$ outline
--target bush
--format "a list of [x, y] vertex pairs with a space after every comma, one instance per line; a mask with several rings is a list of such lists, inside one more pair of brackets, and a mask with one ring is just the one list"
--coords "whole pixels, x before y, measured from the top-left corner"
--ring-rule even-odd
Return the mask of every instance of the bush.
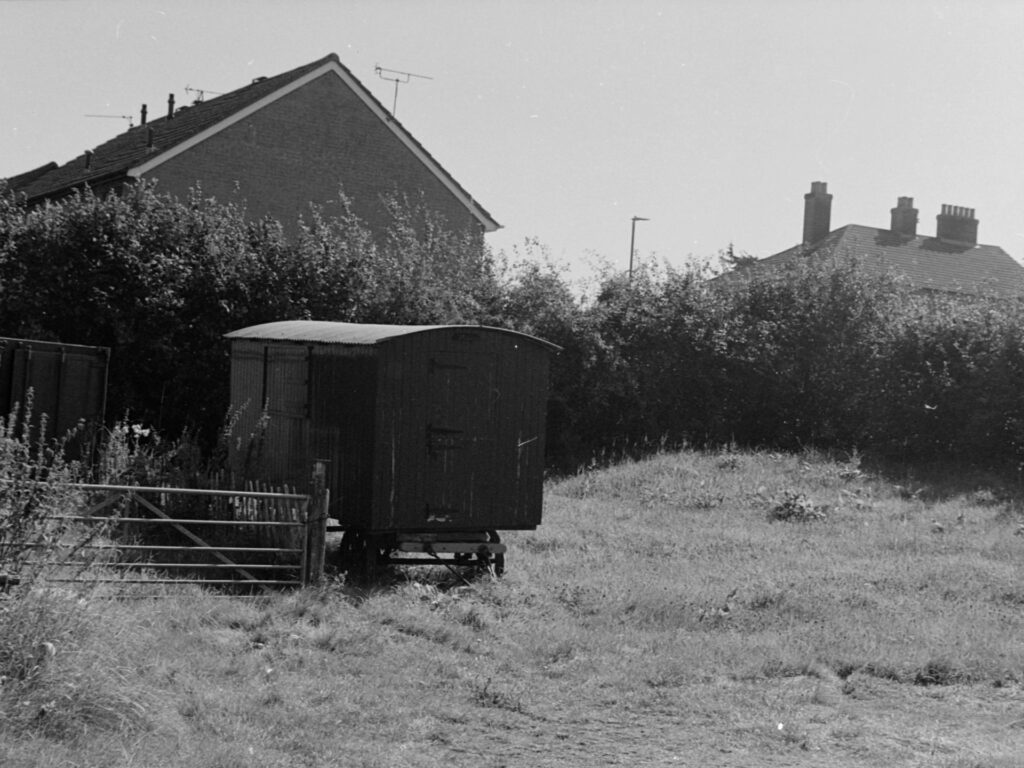
[[868, 415], [873, 447], [890, 455], [915, 459], [969, 456], [981, 461], [1007, 464], [1024, 462], [1024, 393], [1019, 385], [1024, 374], [1024, 305], [1006, 300], [944, 296], [916, 297], [891, 319], [885, 364], [875, 374], [875, 406]]
[[608, 458], [681, 445], [872, 451], [909, 459], [972, 457], [989, 462], [1024, 462], [1024, 405], [1018, 384], [1024, 371], [1024, 307], [998, 299], [910, 295], [898, 280], [841, 253], [766, 267], [731, 253], [724, 259], [735, 271], [712, 281], [704, 267], [679, 270], [644, 265], [630, 277], [606, 267], [598, 273], [592, 299], [579, 297], [535, 240], [514, 251], [512, 268], [492, 256], [479, 233], [452, 232], [418, 200], [395, 196], [385, 202], [392, 220], [384, 232], [371, 233], [348, 209], [330, 219], [312, 207], [290, 241], [276, 221], [247, 221], [243, 209], [204, 198], [200, 189], [182, 203], [160, 196], [151, 185], [141, 184], [118, 196], [99, 199], [87, 191], [31, 211], [0, 190], [0, 323], [10, 335], [112, 347], [108, 409], [167, 435], [184, 434], [205, 452], [213, 451], [228, 406], [229, 363], [224, 333], [248, 325], [287, 318], [380, 323], [483, 323], [535, 334], [563, 347], [552, 360], [547, 442], [549, 467], [566, 472]]
[[31, 586], [48, 567], [47, 562], [70, 557], [79, 551], [95, 533], [82, 530], [71, 522], [54, 517], [72, 513], [78, 506], [80, 493], [67, 485], [79, 478], [79, 465], [66, 462], [63, 456], [64, 440], [51, 441], [46, 438], [46, 416], [41, 417], [36, 428], [32, 427], [31, 391], [29, 402], [0, 420], [0, 575], [4, 583], [0, 588], [16, 583], [22, 591]]
[[277, 221], [248, 221], [242, 208], [204, 198], [198, 188], [186, 202], [159, 195], [153, 185], [144, 183], [100, 199], [88, 191], [30, 210], [0, 190], [0, 324], [8, 335], [111, 347], [108, 412], [131, 413], [134, 420], [172, 436], [188, 429], [209, 450], [228, 409], [229, 363], [224, 334], [240, 327], [275, 320], [304, 318], [354, 322], [437, 323], [476, 322], [483, 318], [495, 290], [491, 260], [480, 236], [448, 232], [442, 222], [414, 202], [395, 199], [388, 203], [393, 220], [389, 231], [376, 239], [350, 211], [328, 221], [312, 208], [297, 237], [287, 241]]
[[747, 270], [742, 280], [722, 282], [715, 293], [731, 317], [732, 338], [727, 349], [734, 377], [729, 386], [729, 399], [736, 405], [730, 425], [739, 442], [793, 450], [802, 447], [853, 448], [864, 441], [863, 416], [873, 403], [872, 373], [884, 361], [887, 326], [906, 295], [892, 277], [865, 269], [856, 259], [839, 257], [798, 260], [777, 268]]
[[95, 564], [94, 551], [86, 547], [104, 533], [103, 526], [82, 527], [64, 517], [81, 513], [82, 494], [70, 485], [80, 478], [80, 467], [63, 459], [66, 438], [53, 440], [46, 435], [46, 415], [33, 422], [31, 394], [28, 402], [0, 420], [0, 575], [5, 579], [0, 588], [0, 730], [35, 731], [52, 736], [78, 735], [98, 726], [114, 728], [141, 723], [141, 707], [118, 691], [116, 669], [93, 651], [83, 654], [82, 645], [99, 620], [79, 593], [55, 588], [49, 581], [78, 574]]

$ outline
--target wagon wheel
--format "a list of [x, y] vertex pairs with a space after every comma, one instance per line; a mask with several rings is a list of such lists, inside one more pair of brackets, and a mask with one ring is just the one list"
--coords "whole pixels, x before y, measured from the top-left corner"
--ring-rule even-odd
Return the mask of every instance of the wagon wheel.
[[457, 552], [453, 554], [452, 562], [455, 566], [462, 567], [468, 567], [474, 565], [474, 558], [479, 557], [472, 552]]
[[356, 573], [361, 569], [365, 547], [365, 539], [362, 533], [358, 531], [346, 531], [343, 536], [341, 544], [337, 554], [337, 563], [338, 569], [352, 575]]
[[361, 531], [348, 531], [344, 534], [338, 556], [339, 570], [345, 571], [349, 577], [369, 582], [375, 580], [379, 575], [381, 567], [389, 562], [390, 548], [386, 536], [367, 534]]
[[381, 574], [383, 568], [392, 562], [391, 558], [394, 547], [394, 541], [392, 537], [386, 534], [371, 534], [366, 536], [364, 549], [363, 572], [364, 578], [368, 581], [375, 581]]
[[[493, 567], [494, 576], [499, 577], [503, 575], [505, 567], [505, 557], [504, 553], [497, 553], [492, 556], [488, 555], [481, 555], [481, 565], [485, 570], [489, 565]], [[492, 530], [488, 532], [489, 543], [500, 543], [500, 538], [496, 530]]]

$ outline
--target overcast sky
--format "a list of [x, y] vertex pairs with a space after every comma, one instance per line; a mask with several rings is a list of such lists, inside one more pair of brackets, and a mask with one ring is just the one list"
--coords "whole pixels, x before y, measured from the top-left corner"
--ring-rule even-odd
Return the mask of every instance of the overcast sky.
[[85, 115], [132, 115], [137, 123], [141, 103], [160, 116], [172, 91], [179, 105], [192, 101], [185, 87], [223, 93], [334, 53], [390, 109], [395, 86], [375, 74], [375, 66], [422, 75], [398, 87], [397, 118], [504, 227], [487, 238], [497, 251], [536, 237], [557, 260], [582, 271], [595, 255], [626, 267], [632, 215], [640, 215], [635, 241], [640, 255], [678, 265], [707, 258], [732, 242], [739, 249], [762, 257], [796, 244], [802, 234], [803, 198], [813, 180], [827, 181], [833, 195], [832, 227], [850, 223], [886, 227], [898, 196], [911, 196], [920, 210], [919, 233], [932, 235], [941, 203], [976, 208], [980, 242], [999, 245], [1024, 262], [1024, 86], [1024, 1], [980, 0], [969, 2], [781, 0], [429, 0], [235, 1], [0, 0], [0, 178], [52, 161], [64, 162], [129, 127], [126, 120]]

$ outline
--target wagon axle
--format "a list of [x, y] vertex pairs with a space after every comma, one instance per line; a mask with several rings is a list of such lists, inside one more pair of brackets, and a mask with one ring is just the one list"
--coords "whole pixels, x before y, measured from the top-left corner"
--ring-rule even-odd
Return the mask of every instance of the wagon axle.
[[502, 575], [504, 569], [506, 545], [501, 542], [496, 530], [481, 532], [457, 533], [368, 533], [360, 531], [348, 531], [344, 534], [337, 558], [338, 569], [367, 580], [373, 580], [383, 568], [389, 565], [405, 566], [418, 565], [444, 565], [483, 571], [493, 570], [496, 576]]

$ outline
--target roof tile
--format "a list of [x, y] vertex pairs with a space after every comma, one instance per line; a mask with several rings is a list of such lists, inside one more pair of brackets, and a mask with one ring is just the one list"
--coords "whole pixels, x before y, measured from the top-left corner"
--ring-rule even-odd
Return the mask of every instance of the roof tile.
[[1000, 247], [991, 245], [971, 245], [951, 242], [933, 237], [900, 235], [889, 230], [857, 225], [848, 225], [833, 231], [810, 249], [798, 246], [766, 258], [759, 263], [769, 265], [783, 264], [803, 254], [809, 255], [830, 254], [860, 258], [865, 266], [904, 275], [914, 289], [1002, 296], [1024, 296], [1024, 268]]
[[[29, 201], [58, 196], [83, 185], [91, 185], [125, 176], [130, 169], [206, 130], [329, 62], [335, 63], [356, 83], [381, 112], [387, 111], [380, 103], [341, 62], [337, 54], [332, 53], [320, 59], [276, 76], [256, 79], [249, 85], [208, 100], [181, 107], [169, 118], [165, 116], [132, 128], [59, 167], [54, 164], [7, 179], [8, 184], [13, 191], [24, 193]], [[388, 119], [461, 193], [489, 224], [488, 229], [500, 226], [493, 218], [430, 154], [394, 117], [389, 115]]]
[[100, 145], [91, 151], [87, 168], [84, 154], [32, 180], [20, 188], [12, 184], [15, 191], [24, 192], [30, 201], [62, 192], [70, 188], [125, 174], [132, 167], [161, 152], [169, 149], [227, 118], [236, 112], [271, 94], [279, 88], [331, 61], [339, 61], [334, 53], [326, 57], [276, 76], [255, 80], [249, 85], [212, 99], [179, 108], [171, 119], [165, 116], [132, 128]]

